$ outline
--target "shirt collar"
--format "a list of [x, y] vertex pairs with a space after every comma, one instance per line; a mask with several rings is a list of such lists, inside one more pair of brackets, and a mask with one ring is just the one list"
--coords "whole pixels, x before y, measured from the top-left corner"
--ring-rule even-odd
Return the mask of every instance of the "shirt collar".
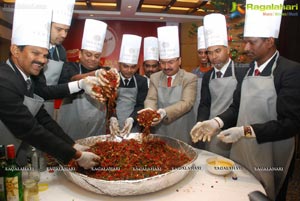
[[15, 64], [17, 68], [26, 82], [27, 79], [30, 79], [30, 75], [29, 78], [19, 67]]
[[128, 79], [129, 82], [127, 83], [129, 83], [132, 78], [133, 77], [129, 78], [125, 78], [120, 71], [120, 73], [119, 73], [122, 80], [125, 85], [125, 81], [123, 80]]
[[275, 52], [268, 60], [258, 67], [257, 63], [255, 60], [254, 65], [255, 66], [254, 70], [254, 72], [256, 68], [257, 69], [261, 72], [264, 70], [267, 65], [276, 54], [277, 56], [278, 50], [275, 51]]
[[221, 70], [218, 69], [214, 67], [214, 69], [215, 73], [219, 71], [222, 73], [222, 77], [223, 77], [229, 65], [232, 60], [229, 58], [228, 62], [225, 64], [224, 65], [221, 69]]

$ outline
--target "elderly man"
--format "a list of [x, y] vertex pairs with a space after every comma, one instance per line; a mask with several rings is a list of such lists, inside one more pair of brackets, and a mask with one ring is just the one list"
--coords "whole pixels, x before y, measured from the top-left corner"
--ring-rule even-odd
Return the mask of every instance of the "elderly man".
[[160, 118], [153, 122], [152, 126], [156, 126], [156, 133], [176, 138], [191, 144], [188, 134], [195, 122], [195, 116], [192, 110], [196, 96], [197, 76], [182, 69], [180, 69], [181, 63], [181, 59], [179, 55], [179, 47], [178, 26], [167, 26], [158, 28], [158, 38], [160, 50], [160, 61], [161, 71], [151, 75], [149, 91], [145, 103], [145, 108], [155, 110], [160, 114]]
[[27, 164], [27, 151], [31, 145], [51, 155], [63, 163], [67, 163], [72, 159], [76, 159], [79, 165], [85, 168], [90, 168], [98, 164], [99, 157], [91, 152], [82, 151], [86, 148], [75, 143], [48, 114], [43, 107], [43, 100], [33, 94], [33, 87], [30, 76], [33, 75], [38, 75], [47, 61], [49, 41], [49, 31], [51, 16], [51, 10], [37, 9], [16, 9], [14, 13], [14, 19], [12, 39], [12, 44], [10, 48], [11, 56], [7, 63], [1, 65], [0, 80], [0, 98], [1, 102], [0, 107], [0, 136], [2, 144], [14, 144], [17, 149], [17, 161], [20, 166]]
[[[217, 137], [226, 143], [232, 143], [230, 157], [248, 169], [263, 185], [269, 197], [273, 200], [285, 200], [285, 195], [287, 188], [291, 161], [294, 153], [294, 136], [299, 133], [300, 125], [300, 85], [299, 81], [300, 77], [300, 64], [289, 60], [280, 56], [276, 48], [275, 41], [279, 34], [279, 30], [281, 18], [280, 13], [273, 17], [265, 16], [260, 10], [247, 10], [244, 32], [245, 50], [247, 54], [253, 61], [250, 68], [241, 85], [238, 86], [234, 95], [233, 104], [223, 113], [213, 119], [199, 123], [196, 129], [191, 134], [194, 139], [199, 140], [213, 137], [218, 129], [225, 128]], [[264, 2], [252, 0], [246, 2], [260, 5]], [[284, 1], [280, 0], [272, 3], [282, 5]]]

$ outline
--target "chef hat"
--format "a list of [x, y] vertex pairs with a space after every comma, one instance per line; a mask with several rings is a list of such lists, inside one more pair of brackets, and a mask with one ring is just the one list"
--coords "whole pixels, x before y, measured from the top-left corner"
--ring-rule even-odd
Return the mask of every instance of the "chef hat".
[[50, 3], [53, 10], [52, 22], [53, 22], [70, 26], [72, 18], [75, 2], [75, 0], [49, 0], [49, 4]]
[[197, 50], [202, 49], [206, 49], [205, 42], [204, 28], [205, 27], [201, 26], [199, 28], [198, 26], [197, 35], [198, 42], [198, 46]]
[[141, 39], [142, 39], [140, 36], [128, 34], [123, 34], [121, 48], [120, 53], [119, 62], [130, 64], [137, 64], [138, 62], [139, 55], [141, 43]]
[[180, 56], [179, 51], [179, 43], [178, 26], [163, 26], [165, 27], [160, 27], [157, 29], [159, 46], [160, 59], [170, 59], [175, 58]]
[[[282, 9], [277, 10], [272, 10], [262, 11], [261, 8], [266, 6], [270, 6], [270, 1], [268, 0], [247, 0], [246, 3], [246, 10], [244, 30], [244, 37], [271, 37], [278, 38], [279, 33], [282, 14]], [[283, 0], [273, 0], [271, 5], [278, 5], [278, 7], [284, 3]], [[270, 13], [270, 15], [266, 15], [266, 13]]]
[[217, 13], [212, 13], [214, 14], [209, 14], [204, 17], [204, 28], [205, 40], [206, 48], [213, 46], [219, 45], [228, 46], [227, 29], [225, 16], [221, 14]]
[[[22, 8], [17, 0], [16, 3], [17, 10], [16, 8], [14, 12], [13, 26], [11, 43], [17, 45], [28, 45], [41, 47], [49, 49], [50, 29], [52, 13], [51, 9], [39, 9], [37, 6], [33, 9], [26, 8], [25, 3]], [[20, 1], [20, 3], [22, 2], [24, 1]]]
[[104, 41], [106, 34], [107, 24], [101, 21], [90, 19], [86, 19], [85, 22], [83, 35], [81, 49], [84, 49], [98, 52], [102, 52]]
[[148, 37], [144, 38], [144, 61], [150, 60], [154, 60], [158, 61], [159, 60], [158, 45], [158, 39], [155, 37]]

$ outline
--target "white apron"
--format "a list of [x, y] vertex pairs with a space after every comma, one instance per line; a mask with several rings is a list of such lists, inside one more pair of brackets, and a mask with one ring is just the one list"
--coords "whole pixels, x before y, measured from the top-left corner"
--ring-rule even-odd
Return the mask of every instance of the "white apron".
[[[74, 140], [80, 139], [92, 136], [98, 136], [96, 135], [106, 134], [106, 117], [107, 109], [106, 105], [92, 98], [85, 93], [81, 93], [76, 95], [75, 99], [69, 98], [64, 98], [62, 104], [57, 115], [57, 122], [70, 137]], [[81, 74], [81, 66], [79, 66], [80, 71], [79, 74]]]
[[[50, 85], [57, 85], [62, 69], [64, 62], [62, 61], [60, 61], [59, 54], [59, 53], [56, 47], [55, 50], [58, 56], [59, 60], [59, 61], [54, 61], [56, 60], [49, 59], [47, 64], [45, 65], [43, 69], [46, 80], [46, 84], [49, 86]], [[56, 116], [54, 114], [54, 100], [46, 100], [44, 104], [44, 107], [50, 115], [50, 116], [56, 120]]]
[[[196, 117], [194, 113], [193, 109], [192, 109], [179, 118], [171, 123], [166, 125], [167, 124], [160, 123], [156, 128], [156, 133], [159, 134], [174, 138], [185, 142], [189, 144], [192, 144], [191, 138], [189, 134], [190, 130], [192, 129], [196, 122]], [[182, 83], [179, 85], [170, 87], [166, 87], [162, 86], [162, 78], [159, 82], [158, 91], [158, 108], [164, 108], [173, 104], [181, 100], [182, 92]], [[183, 80], [180, 81], [183, 82]]]
[[196, 98], [193, 108], [193, 110], [195, 114], [196, 118], [197, 118], [199, 104], [200, 104], [201, 95], [202, 79], [204, 78], [198, 78], [197, 83], [197, 89]]
[[[230, 77], [225, 77], [213, 79], [212, 78], [213, 73], [211, 73], [211, 76], [209, 84], [209, 88], [211, 96], [211, 101], [210, 114], [209, 119], [211, 119], [224, 112], [231, 104], [232, 103], [234, 90], [236, 89], [237, 81], [235, 76], [234, 65], [233, 60], [231, 63], [232, 72], [232, 76]], [[212, 141], [205, 143], [205, 149], [212, 152], [223, 156], [228, 158], [230, 154], [231, 144], [228, 144], [224, 143], [215, 136], [210, 140]]]
[[[0, 119], [0, 134], [1, 144], [7, 145], [10, 144], [14, 144], [17, 155], [16, 158], [17, 163], [21, 166], [25, 166], [27, 163], [27, 153], [31, 154], [31, 147], [27, 143], [23, 142], [15, 137], [4, 124]], [[34, 94], [34, 98], [29, 97], [24, 95], [24, 99], [23, 103], [29, 110], [33, 116], [35, 116], [43, 104], [44, 100], [40, 97], [39, 96]]]
[[[282, 185], [288, 170], [293, 155], [295, 143], [293, 138], [295, 137], [284, 140], [259, 144], [255, 138], [242, 138], [237, 142], [232, 144], [232, 150], [231, 148], [230, 158], [236, 161], [245, 167], [261, 182], [270, 198], [274, 200]], [[277, 119], [276, 104], [277, 96], [273, 78], [273, 72], [276, 66], [277, 57], [273, 65], [271, 76], [246, 76], [243, 81], [242, 85], [240, 106], [237, 124], [237, 126], [240, 126], [265, 122]], [[276, 168], [276, 170], [271, 171], [265, 168]]]
[[[124, 126], [125, 120], [129, 117], [134, 110], [134, 108], [136, 104], [136, 100], [138, 91], [137, 84], [135, 76], [133, 76], [132, 79], [133, 79], [135, 83], [135, 87], [133, 88], [127, 88], [119, 87], [117, 91], [118, 95], [117, 94], [116, 107], [116, 111], [118, 122], [121, 130]], [[138, 132], [138, 127], [136, 126], [134, 126], [131, 131], [132, 132]]]

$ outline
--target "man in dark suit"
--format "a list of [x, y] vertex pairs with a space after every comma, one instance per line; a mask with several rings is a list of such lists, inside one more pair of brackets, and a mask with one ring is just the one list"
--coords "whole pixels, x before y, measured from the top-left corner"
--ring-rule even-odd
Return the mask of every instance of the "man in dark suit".
[[[229, 107], [232, 102], [232, 96], [238, 82], [240, 82], [245, 74], [242, 68], [237, 68], [237, 64], [232, 61], [229, 56], [230, 48], [228, 47], [227, 36], [227, 30], [225, 16], [221, 14], [210, 14], [204, 17], [204, 37], [206, 41], [207, 54], [213, 68], [204, 74], [202, 82], [200, 103], [198, 107], [197, 120], [199, 122], [210, 119], [223, 112]], [[216, 153], [225, 157], [229, 157], [231, 145], [229, 144], [225, 144], [217, 138], [213, 138], [210, 142], [205, 143], [205, 149], [212, 152]], [[195, 145], [202, 148], [202, 142]], [[197, 129], [197, 124], [193, 127]]]
[[[30, 77], [32, 75], [38, 75], [47, 62], [49, 39], [49, 29], [46, 28], [51, 19], [51, 11], [43, 9], [25, 10], [19, 9], [14, 12], [15, 17], [13, 29], [12, 44], [10, 48], [11, 56], [9, 60], [0, 66], [0, 134], [1, 144], [14, 144], [17, 148], [17, 161], [20, 161], [19, 165], [26, 165], [22, 161], [26, 160], [26, 152], [28, 145], [32, 145], [38, 149], [51, 155], [63, 163], [67, 163], [72, 159], [76, 159], [79, 165], [85, 168], [90, 168], [97, 165], [98, 156], [90, 152], [83, 151], [84, 147], [77, 144], [67, 135], [49, 115], [43, 107], [43, 101], [38, 97], [34, 95]], [[31, 23], [37, 18], [40, 19], [33, 24]]]
[[[144, 108], [144, 101], [147, 95], [148, 89], [147, 79], [140, 75], [136, 74], [138, 67], [137, 65], [138, 61], [141, 42], [141, 37], [136, 35], [124, 34], [122, 40], [121, 50], [119, 60], [120, 80], [120, 84], [118, 90], [118, 94], [116, 102], [116, 117], [112, 117], [110, 120], [110, 130], [112, 134], [122, 135], [123, 136], [129, 134], [131, 130], [138, 131], [137, 118], [137, 111], [138, 111]], [[120, 131], [119, 125], [122, 129]]]
[[263, 185], [269, 197], [273, 200], [285, 200], [288, 181], [291, 170], [295, 144], [294, 140], [294, 136], [299, 133], [300, 125], [300, 64], [289, 60], [280, 56], [275, 44], [275, 38], [278, 38], [281, 16], [277, 14], [275, 18], [265, 17], [258, 11], [247, 10], [246, 15], [244, 37], [246, 53], [253, 61], [249, 70], [242, 82], [235, 91], [232, 105], [223, 113], [211, 120], [202, 122], [198, 129], [193, 136], [200, 140], [214, 135], [219, 128], [225, 129], [217, 137], [226, 143], [232, 143], [230, 158], [247, 168]]

